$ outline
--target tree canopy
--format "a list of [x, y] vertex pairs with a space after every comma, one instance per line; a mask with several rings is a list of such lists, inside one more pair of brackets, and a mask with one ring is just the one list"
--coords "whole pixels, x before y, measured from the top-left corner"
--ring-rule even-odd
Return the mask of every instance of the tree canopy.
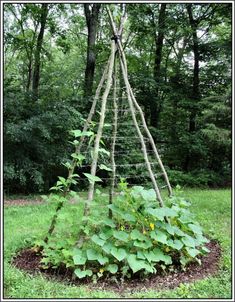
[[[122, 37], [129, 73], [129, 79], [139, 103], [144, 111], [146, 120], [166, 166], [173, 185], [179, 184], [191, 186], [228, 186], [231, 180], [231, 39], [232, 5], [227, 3], [163, 3], [159, 4], [111, 4], [110, 8], [118, 22], [125, 5], [127, 12], [127, 19]], [[54, 182], [57, 175], [64, 175], [66, 170], [61, 163], [66, 161], [70, 153], [69, 130], [80, 129], [89, 112], [91, 104], [90, 100], [101, 77], [104, 66], [108, 58], [112, 34], [104, 4], [62, 4], [4, 3], [4, 175], [5, 188], [7, 192], [31, 192], [46, 191]], [[127, 138], [119, 148], [126, 148], [130, 143]], [[140, 173], [126, 168], [125, 173], [134, 175]], [[123, 130], [128, 137], [128, 128]]]

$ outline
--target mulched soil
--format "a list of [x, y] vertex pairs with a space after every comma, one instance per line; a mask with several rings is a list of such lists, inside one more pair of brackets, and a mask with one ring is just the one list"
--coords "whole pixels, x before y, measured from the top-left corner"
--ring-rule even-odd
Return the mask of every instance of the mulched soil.
[[185, 271], [170, 272], [163, 274], [158, 274], [150, 276], [146, 279], [142, 279], [139, 277], [132, 278], [131, 280], [126, 280], [123, 282], [106, 279], [105, 278], [98, 280], [96, 284], [92, 283], [89, 279], [85, 280], [73, 279], [71, 272], [63, 268], [55, 270], [56, 269], [51, 269], [43, 270], [40, 266], [41, 255], [30, 249], [21, 250], [18, 255], [13, 259], [12, 264], [16, 266], [17, 268], [22, 269], [30, 273], [34, 274], [41, 271], [46, 277], [68, 283], [72, 283], [78, 285], [86, 285], [91, 289], [99, 289], [112, 290], [119, 293], [122, 297], [125, 292], [131, 293], [131, 292], [148, 290], [153, 289], [171, 289], [180, 285], [180, 283], [187, 283], [192, 282], [195, 280], [202, 279], [210, 275], [214, 275], [218, 270], [221, 253], [221, 249], [219, 243], [212, 239], [206, 246], [210, 249], [210, 253], [205, 256], [201, 257], [201, 265], [194, 263], [189, 264]]

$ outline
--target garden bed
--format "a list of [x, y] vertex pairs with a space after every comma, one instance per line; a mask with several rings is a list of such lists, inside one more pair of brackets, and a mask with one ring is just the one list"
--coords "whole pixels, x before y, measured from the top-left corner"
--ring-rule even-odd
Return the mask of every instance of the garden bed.
[[177, 287], [182, 283], [186, 283], [205, 278], [210, 275], [215, 275], [218, 269], [221, 252], [220, 244], [216, 240], [211, 240], [206, 246], [210, 251], [208, 254], [200, 257], [201, 261], [201, 266], [196, 262], [189, 264], [183, 272], [178, 269], [173, 272], [162, 272], [149, 276], [144, 279], [137, 275], [132, 279], [121, 282], [118, 280], [103, 277], [98, 280], [97, 283], [92, 283], [91, 279], [85, 279], [81, 280], [73, 278], [72, 272], [63, 268], [55, 269], [49, 269], [45, 270], [41, 268], [41, 255], [32, 249], [25, 249], [20, 251], [13, 259], [12, 264], [21, 269], [33, 274], [41, 272], [48, 278], [55, 279], [68, 283], [72, 283], [78, 285], [85, 284], [92, 288], [96, 288], [108, 290], [108, 289], [119, 292], [136, 290], [138, 289], [142, 290], [147, 289], [171, 289]]

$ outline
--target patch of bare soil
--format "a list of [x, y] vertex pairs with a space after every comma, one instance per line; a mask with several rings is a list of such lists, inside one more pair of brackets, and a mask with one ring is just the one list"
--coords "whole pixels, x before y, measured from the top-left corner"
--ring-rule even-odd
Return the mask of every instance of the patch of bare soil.
[[41, 199], [37, 199], [33, 200], [29, 199], [14, 199], [10, 200], [4, 200], [4, 206], [20, 206], [31, 205], [38, 204], [42, 204], [45, 202]]
[[71, 271], [64, 268], [43, 270], [40, 263], [42, 256], [31, 249], [22, 250], [12, 261], [13, 265], [30, 273], [42, 272], [46, 276], [50, 278], [79, 285], [84, 284], [88, 286], [92, 289], [99, 289], [112, 290], [122, 295], [126, 292], [128, 293], [140, 290], [159, 289], [171, 289], [178, 286], [181, 283], [187, 283], [192, 282], [195, 280], [202, 279], [217, 272], [219, 264], [219, 260], [221, 255], [221, 249], [219, 243], [213, 239], [206, 245], [211, 251], [205, 256], [201, 256], [201, 265], [195, 262], [188, 265], [185, 271], [167, 272], [150, 276], [144, 279], [139, 276], [122, 282], [113, 280], [106, 278], [99, 279], [96, 284], [92, 283], [89, 279], [85, 280], [74, 279]]

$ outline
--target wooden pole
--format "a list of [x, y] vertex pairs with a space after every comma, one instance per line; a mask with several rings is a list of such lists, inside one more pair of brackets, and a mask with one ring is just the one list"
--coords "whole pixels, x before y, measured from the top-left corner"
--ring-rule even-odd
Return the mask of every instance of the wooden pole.
[[163, 202], [158, 186], [156, 182], [155, 177], [152, 171], [151, 165], [148, 158], [146, 146], [144, 140], [144, 138], [141, 132], [136, 118], [135, 111], [132, 99], [130, 93], [129, 84], [127, 76], [126, 69], [122, 60], [120, 60], [121, 62], [121, 67], [125, 84], [127, 93], [128, 100], [132, 117], [133, 121], [139, 137], [141, 144], [144, 157], [147, 168], [151, 179], [153, 184], [154, 190], [155, 190], [157, 199], [159, 202], [160, 207], [162, 207], [164, 206]]
[[[115, 41], [112, 41], [111, 46], [111, 55], [109, 68], [107, 76], [106, 88], [102, 97], [101, 106], [100, 117], [98, 129], [94, 145], [93, 158], [91, 166], [91, 170], [90, 174], [93, 176], [97, 175], [96, 174], [96, 172], [98, 156], [100, 141], [102, 134], [105, 116], [106, 105], [108, 96], [112, 85], [112, 77], [114, 64], [115, 52], [116, 48]], [[90, 201], [93, 199], [94, 189], [94, 182], [91, 182], [89, 186], [88, 195], [88, 201]], [[86, 202], [85, 211], [85, 215], [87, 215], [88, 211], [88, 207]]]
[[[116, 78], [117, 70], [116, 61], [114, 65], [113, 84], [114, 89], [113, 92], [113, 111], [114, 115], [113, 120], [112, 142], [111, 149], [111, 155], [110, 153], [111, 159], [112, 177], [111, 181], [109, 199], [109, 204], [112, 204], [113, 199], [115, 182], [116, 174], [115, 154], [115, 150], [117, 131], [117, 125], [118, 113], [118, 109], [116, 97], [117, 97], [116, 84], [117, 80]], [[112, 212], [109, 208], [109, 216], [111, 219], [112, 215]]]
[[[118, 47], [121, 59], [122, 59], [127, 77], [128, 84], [131, 97], [135, 106], [139, 112], [140, 114], [144, 129], [150, 141], [150, 143], [152, 147], [156, 158], [162, 171], [165, 180], [167, 185], [169, 196], [172, 196], [172, 190], [166, 171], [160, 157], [150, 131], [148, 129], [144, 116], [143, 112], [141, 108], [136, 100], [131, 87], [129, 83], [128, 77], [127, 64], [125, 56], [122, 45], [120, 39], [118, 39], [117, 42]], [[115, 25], [109, 8], [107, 6], [107, 9], [114, 35], [116, 35], [117, 30]]]

